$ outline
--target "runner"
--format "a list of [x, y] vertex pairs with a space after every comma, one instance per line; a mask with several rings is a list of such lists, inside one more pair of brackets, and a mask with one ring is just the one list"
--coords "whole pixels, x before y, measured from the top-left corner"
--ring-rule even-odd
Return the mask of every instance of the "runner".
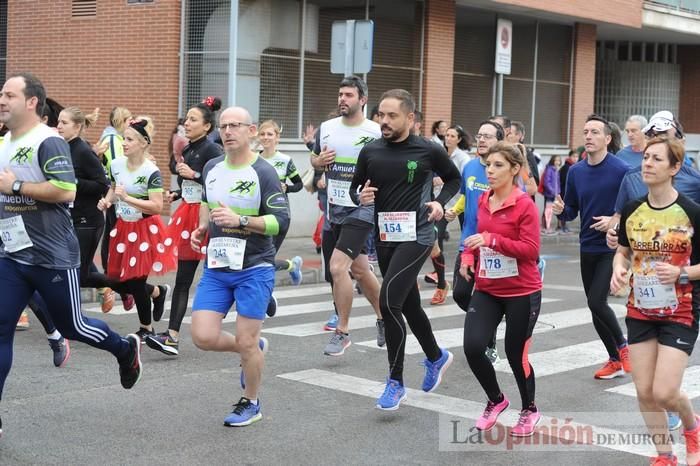
[[640, 410], [659, 455], [652, 460], [654, 465], [677, 465], [668, 428], [666, 412], [679, 412], [685, 431], [687, 463], [693, 465], [700, 464], [700, 424], [687, 395], [680, 390], [684, 372], [698, 335], [698, 305], [700, 270], [700, 243], [696, 234], [700, 229], [700, 207], [673, 188], [673, 180], [683, 165], [684, 147], [678, 140], [657, 137], [648, 141], [642, 160], [642, 177], [650, 192], [642, 198], [628, 202], [622, 212], [619, 235], [619, 245], [613, 263], [613, 273], [610, 285], [614, 292], [626, 285], [631, 271], [631, 289], [627, 304], [627, 323], [632, 375], [635, 384]]
[[[361, 150], [350, 189], [351, 196], [363, 206], [374, 205], [378, 236], [377, 249], [380, 269], [384, 278], [380, 293], [381, 312], [386, 324], [386, 337], [390, 372], [385, 389], [375, 405], [382, 410], [396, 410], [406, 397], [403, 378], [403, 368], [406, 333], [404, 316], [426, 355], [422, 391], [429, 392], [436, 390], [453, 359], [452, 353], [438, 346], [429, 321], [422, 307], [416, 279], [436, 239], [434, 223], [442, 218], [444, 204], [457, 193], [460, 179], [458, 170], [440, 146], [410, 133], [415, 107], [413, 96], [403, 89], [385, 91], [379, 101], [379, 116], [381, 120], [382, 139], [369, 144]], [[433, 201], [432, 189], [434, 172], [445, 182], [440, 193]], [[357, 191], [361, 186], [362, 190], [358, 198]]]
[[165, 274], [177, 267], [176, 254], [172, 238], [168, 236], [160, 217], [163, 204], [162, 179], [158, 167], [149, 160], [148, 149], [152, 142], [153, 124], [149, 117], [137, 117], [124, 132], [124, 157], [116, 159], [110, 164], [110, 177], [113, 184], [106, 196], [98, 201], [98, 208], [103, 211], [115, 204], [118, 220], [109, 235], [111, 239], [109, 252], [108, 275], [111, 279], [117, 280], [134, 296], [141, 328], [136, 333], [142, 341], [149, 335], [155, 335], [151, 322], [152, 316], [151, 297], [153, 297], [153, 320], [159, 320], [163, 313], [163, 309], [170, 286], [166, 285], [151, 286], [146, 283], [150, 273]]
[[470, 280], [474, 277], [474, 293], [466, 315], [464, 327], [464, 350], [469, 366], [489, 398], [484, 414], [477, 420], [476, 429], [491, 430], [498, 417], [509, 405], [509, 401], [500, 389], [494, 369], [485, 352], [502, 318], [506, 316], [505, 351], [520, 392], [522, 407], [519, 420], [510, 433], [514, 436], [531, 436], [540, 418], [535, 402], [535, 377], [533, 369], [527, 358], [533, 330], [540, 312], [542, 283], [537, 267], [540, 239], [537, 207], [518, 186], [521, 170], [527, 163], [525, 153], [516, 146], [501, 141], [489, 149], [486, 170], [490, 190], [480, 197], [477, 216], [477, 233], [466, 237], [459, 273], [463, 279]]
[[316, 168], [326, 169], [327, 195], [328, 205], [322, 245], [325, 264], [329, 264], [331, 284], [336, 310], [339, 318], [333, 335], [323, 351], [325, 355], [340, 356], [351, 343], [349, 332], [349, 320], [353, 299], [353, 285], [348, 270], [359, 283], [364, 295], [372, 306], [377, 317], [377, 344], [381, 347], [385, 344], [384, 323], [379, 306], [379, 283], [369, 264], [365, 248], [367, 238], [373, 229], [374, 211], [373, 206], [357, 206], [350, 197], [349, 189], [358, 155], [362, 147], [380, 136], [379, 125], [364, 117], [362, 110], [368, 99], [367, 86], [362, 79], [353, 76], [344, 78], [339, 87], [338, 100], [338, 109], [341, 116], [322, 123], [318, 132], [310, 163]]
[[[279, 125], [274, 120], [268, 120], [261, 123], [258, 130], [258, 137], [262, 150], [260, 154], [264, 160], [271, 164], [278, 174], [282, 191], [287, 197], [289, 193], [299, 192], [303, 187], [303, 182], [290, 156], [277, 151], [281, 132]], [[285, 271], [289, 273], [292, 285], [299, 286], [302, 282], [303, 276], [301, 270], [303, 263], [301, 256], [296, 256], [289, 260], [275, 260], [275, 271]], [[287, 229], [281, 231], [274, 238], [275, 249], [278, 253], [287, 233]], [[273, 295], [266, 314], [271, 317], [276, 314], [277, 302]], [[291, 181], [291, 185], [287, 185], [287, 180]], [[291, 209], [289, 215], [291, 220]]]
[[[201, 251], [208, 233], [207, 258], [202, 279], [198, 285], [193, 306], [191, 331], [194, 344], [202, 350], [240, 353], [243, 374], [241, 380], [245, 392], [224, 421], [225, 426], [244, 426], [260, 420], [262, 416], [258, 396], [267, 342], [260, 334], [266, 310], [274, 285], [274, 264], [275, 250], [272, 237], [288, 226], [288, 207], [275, 170], [250, 149], [250, 143], [256, 133], [256, 128], [248, 111], [240, 107], [231, 107], [221, 112], [219, 128], [224, 145], [225, 155], [207, 163], [202, 174], [204, 188], [198, 228], [192, 233], [191, 242], [195, 251]], [[235, 301], [237, 311], [235, 336], [222, 330], [222, 322]]]
[[118, 359], [122, 387], [130, 389], [141, 377], [140, 346], [138, 335], [131, 334], [124, 338], [115, 333], [102, 321], [85, 317], [81, 312], [78, 275], [79, 249], [67, 205], [74, 200], [76, 187], [68, 144], [52, 130], [39, 122], [46, 95], [42, 82], [29, 73], [14, 74], [6, 81], [0, 93], [0, 121], [10, 129], [0, 149], [0, 236], [2, 243], [0, 250], [0, 292], [4, 305], [0, 320], [0, 395], [12, 364], [14, 328], [18, 317], [35, 291], [52, 303], [48, 310], [58, 329], [66, 338], [79, 341], [110, 352]]
[[[167, 331], [154, 335], [148, 335], [145, 340], [148, 347], [176, 357], [179, 353], [179, 331], [188, 306], [189, 294], [198, 266], [204, 255], [193, 250], [190, 245], [190, 234], [199, 226], [199, 215], [202, 196], [202, 172], [207, 162], [222, 155], [222, 149], [207, 136], [213, 131], [215, 124], [215, 113], [221, 106], [209, 106], [215, 103], [211, 98], [194, 106], [188, 111], [184, 124], [185, 135], [190, 143], [183, 149], [182, 158], [173, 158], [170, 163], [172, 172], [178, 175], [179, 190], [172, 190], [169, 194], [170, 203], [182, 198], [182, 201], [172, 216], [168, 228], [168, 237], [177, 239], [178, 262]], [[154, 320], [160, 320], [160, 316], [154, 315]]]
[[586, 121], [583, 132], [587, 157], [570, 168], [566, 183], [565, 200], [557, 195], [552, 206], [553, 212], [567, 222], [581, 215], [580, 246], [580, 265], [583, 284], [594, 326], [608, 353], [610, 359], [593, 375], [597, 379], [610, 379], [621, 376], [631, 371], [628, 346], [614, 312], [607, 303], [614, 254], [606, 245], [605, 234], [610, 226], [615, 201], [622, 180], [628, 168], [626, 164], [607, 151], [611, 131], [606, 119], [596, 115], [590, 115]]

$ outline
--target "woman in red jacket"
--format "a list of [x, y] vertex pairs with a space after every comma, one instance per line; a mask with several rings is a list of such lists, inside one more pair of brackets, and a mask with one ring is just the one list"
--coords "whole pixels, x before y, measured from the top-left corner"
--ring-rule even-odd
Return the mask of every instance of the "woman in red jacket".
[[465, 319], [464, 350], [469, 365], [488, 397], [486, 409], [475, 425], [478, 430], [490, 430], [495, 424], [499, 415], [510, 403], [499, 387], [494, 368], [485, 354], [490, 339], [504, 316], [506, 317], [505, 350], [520, 392], [522, 408], [518, 423], [510, 430], [513, 436], [531, 436], [541, 417], [534, 402], [535, 388], [535, 376], [527, 356], [533, 330], [540, 311], [542, 282], [537, 267], [540, 244], [540, 234], [537, 208], [528, 195], [518, 187], [521, 168], [527, 166], [524, 151], [515, 145], [499, 142], [490, 149], [486, 164], [486, 172], [490, 189], [479, 198], [477, 218], [477, 234], [466, 237], [460, 272], [465, 279], [470, 279], [467, 269], [474, 272], [475, 282], [474, 293]]

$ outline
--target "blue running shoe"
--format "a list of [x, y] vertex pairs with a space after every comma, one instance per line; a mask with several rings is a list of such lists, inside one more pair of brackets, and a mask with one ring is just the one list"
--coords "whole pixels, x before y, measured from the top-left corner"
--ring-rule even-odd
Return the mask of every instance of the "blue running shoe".
[[544, 258], [540, 257], [540, 258], [537, 264], [538, 270], [541, 277], [541, 280], [543, 283], [544, 279], [544, 274], [546, 267], [546, 262]]
[[400, 403], [406, 399], [406, 391], [403, 385], [399, 381], [392, 379], [387, 379], [387, 383], [383, 394], [378, 398], [376, 406], [379, 410], [393, 411], [399, 409]]
[[[269, 348], [269, 343], [267, 339], [263, 337], [260, 337], [259, 342], [259, 347], [263, 353], [264, 354], [266, 354]], [[241, 370], [240, 375], [240, 384], [242, 389], [245, 389], [245, 378], [243, 370]]]
[[441, 349], [441, 356], [436, 362], [430, 362], [427, 358], [424, 360], [425, 372], [424, 380], [422, 386], [423, 391], [428, 392], [432, 392], [438, 387], [447, 368], [449, 367], [453, 360], [453, 354], [445, 349]]
[[669, 431], [673, 431], [678, 430], [682, 426], [682, 422], [678, 414], [673, 412], [667, 411], [668, 425], [668, 427]]
[[291, 285], [297, 286], [301, 284], [303, 279], [302, 268], [303, 263], [303, 259], [299, 256], [295, 256], [295, 257], [291, 259], [292, 268], [289, 272], [291, 280]]
[[225, 426], [236, 427], [246, 426], [258, 421], [263, 418], [262, 417], [259, 400], [257, 405], [253, 404], [250, 400], [242, 396], [241, 399], [235, 404], [232, 412], [225, 418], [224, 423]]
[[327, 322], [324, 327], [325, 332], [326, 331], [335, 331], [337, 327], [338, 319], [338, 315], [334, 312], [329, 318]]

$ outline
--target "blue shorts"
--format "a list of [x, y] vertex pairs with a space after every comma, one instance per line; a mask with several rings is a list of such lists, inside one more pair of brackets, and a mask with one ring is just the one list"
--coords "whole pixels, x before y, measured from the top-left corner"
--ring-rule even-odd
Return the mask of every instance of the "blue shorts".
[[233, 272], [216, 269], [205, 268], [201, 279], [197, 287], [193, 305], [193, 312], [200, 310], [216, 311], [226, 315], [235, 301], [238, 314], [247, 318], [258, 320], [264, 320], [267, 308], [274, 287], [275, 277], [275, 268], [271, 266], [261, 266]]

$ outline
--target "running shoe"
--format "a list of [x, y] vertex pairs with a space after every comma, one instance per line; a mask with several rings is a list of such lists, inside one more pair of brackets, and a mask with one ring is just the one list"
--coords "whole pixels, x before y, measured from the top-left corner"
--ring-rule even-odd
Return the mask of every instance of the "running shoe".
[[594, 374], [594, 378], [607, 380], [612, 379], [616, 377], [620, 377], [625, 375], [622, 364], [618, 361], [610, 360], [605, 363], [605, 365]]
[[438, 281], [437, 274], [436, 272], [431, 272], [425, 275], [424, 276], [424, 281], [428, 283], [437, 285]]
[[544, 275], [546, 267], [546, 262], [544, 258], [540, 257], [537, 266], [541, 279], [542, 282], [544, 282]]
[[500, 360], [497, 347], [494, 346], [493, 348], [487, 347], [485, 353], [487, 357], [492, 364], [492, 365], [497, 363]]
[[485, 409], [481, 416], [476, 423], [476, 428], [481, 431], [488, 431], [495, 425], [500, 414], [508, 408], [509, 404], [507, 397], [503, 393], [503, 400], [499, 403], [495, 403], [489, 400]]
[[539, 411], [533, 411], [526, 409], [521, 411], [519, 419], [515, 426], [511, 430], [511, 436], [518, 437], [528, 437], [534, 434], [535, 428], [541, 418]]
[[387, 383], [381, 396], [377, 399], [376, 408], [387, 411], [393, 411], [399, 409], [400, 403], [406, 399], [406, 391], [403, 385], [399, 381], [392, 379], [387, 379]]
[[678, 458], [674, 455], [669, 456], [665, 455], [661, 455], [656, 457], [652, 457], [650, 463], [651, 466], [678, 466]]
[[335, 331], [337, 327], [338, 319], [338, 315], [334, 312], [333, 312], [324, 326], [324, 330], [327, 331]]
[[349, 334], [346, 334], [337, 329], [326, 346], [324, 350], [324, 354], [328, 356], [340, 356], [344, 354], [345, 349], [349, 347], [352, 343]]
[[152, 349], [159, 351], [167, 355], [177, 356], [179, 353], [179, 342], [173, 339], [169, 332], [167, 331], [154, 335], [147, 335], [144, 342]]
[[300, 256], [295, 256], [291, 261], [292, 268], [289, 273], [291, 279], [291, 283], [293, 286], [297, 286], [301, 285], [303, 278], [302, 270], [303, 260]]
[[356, 291], [358, 295], [362, 295], [363, 293], [361, 288], [359, 282], [355, 282], [355, 291]]
[[274, 317], [276, 314], [278, 305], [278, 301], [276, 297], [272, 294], [266, 310], [266, 315], [269, 317]]
[[48, 339], [49, 344], [53, 353], [53, 362], [55, 366], [60, 368], [64, 366], [68, 360], [70, 356], [70, 348], [69, 341], [62, 336], [58, 340]]
[[119, 369], [120, 377], [123, 388], [128, 389], [132, 388], [140, 379], [142, 372], [142, 368], [140, 356], [141, 344], [139, 336], [135, 334], [128, 334], [125, 338], [129, 344], [130, 348], [129, 354], [123, 362], [120, 362]]
[[377, 334], [377, 347], [381, 347], [385, 346], [386, 342], [385, 333], [385, 324], [383, 320], [378, 319], [376, 322]]
[[432, 392], [438, 387], [446, 370], [451, 364], [453, 360], [453, 354], [449, 351], [445, 349], [441, 349], [441, 356], [437, 361], [433, 362], [426, 358], [423, 363], [425, 367], [425, 374], [422, 386], [422, 390], [426, 392]]
[[626, 346], [621, 349], [618, 352], [620, 360], [620, 362], [625, 373], [631, 373], [631, 364], [629, 356], [629, 348], [630, 347]]
[[147, 337], [151, 336], [155, 337], [156, 335], [155, 331], [152, 329], [153, 330], [148, 330], [142, 327], [137, 331], [134, 333], [139, 337], [141, 345], [142, 344], [144, 344]]
[[123, 307], [125, 311], [129, 311], [133, 309], [135, 305], [135, 301], [133, 295], [129, 294], [121, 294], [120, 296], [122, 300]]
[[2, 422], [0, 418], [0, 438], [2, 435]]
[[225, 418], [224, 423], [225, 426], [236, 427], [246, 426], [258, 421], [262, 418], [259, 399], [257, 405], [253, 404], [249, 399], [242, 397], [233, 407], [233, 411]]
[[103, 313], [109, 313], [113, 308], [115, 300], [115, 293], [110, 287], [102, 288], [100, 293], [98, 293], [98, 298], [101, 305], [101, 309]]
[[376, 253], [377, 252], [373, 252], [368, 254], [368, 261], [371, 265], [375, 265], [378, 264], [378, 257]]
[[695, 419], [696, 421], [696, 425], [694, 429], [689, 431], [684, 429], [683, 436], [685, 437], [686, 449], [686, 461], [689, 466], [696, 466], [700, 465], [700, 418], [696, 415]]
[[445, 303], [448, 296], [450, 290], [450, 286], [447, 281], [444, 289], [437, 288], [432, 297], [431, 301], [431, 305], [440, 305]]
[[160, 292], [157, 298], [153, 298], [153, 320], [156, 322], [160, 321], [163, 315], [166, 300], [171, 288], [167, 283], [166, 285], [158, 285]]
[[673, 412], [667, 411], [668, 427], [669, 431], [673, 431], [678, 430], [682, 426], [682, 422], [678, 414]]
[[29, 323], [29, 319], [26, 309], [24, 312], [23, 310], [16, 325], [16, 330], [25, 330], [29, 329], [30, 324]]
[[[259, 341], [259, 345], [258, 345], [263, 354], [266, 354], [269, 348], [269, 343], [267, 339], [263, 337], [260, 337]], [[245, 378], [243, 370], [241, 370], [240, 375], [240, 384], [242, 389], [245, 389]]]

